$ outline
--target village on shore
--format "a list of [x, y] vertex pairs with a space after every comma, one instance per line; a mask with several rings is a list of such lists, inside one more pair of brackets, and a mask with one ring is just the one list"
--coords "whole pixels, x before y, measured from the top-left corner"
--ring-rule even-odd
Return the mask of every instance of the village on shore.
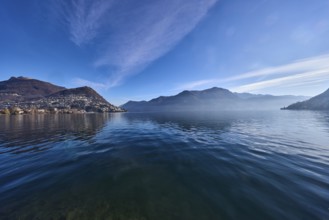
[[54, 107], [44, 108], [34, 108], [36, 107], [28, 108], [22, 108], [17, 106], [13, 106], [13, 107], [4, 108], [0, 109], [0, 115], [13, 115], [34, 114], [77, 114], [96, 113], [117, 112], [126, 112], [126, 110], [120, 108], [116, 109], [111, 109], [105, 108], [95, 109], [95, 111], [90, 110], [88, 111], [84, 109], [70, 108], [58, 108]]
[[83, 96], [77, 95], [71, 95], [67, 96], [45, 98], [34, 101], [24, 101], [8, 102], [4, 102], [0, 104], [0, 114], [10, 115], [33, 114], [76, 114], [95, 113], [118, 112], [125, 112], [126, 110], [121, 108], [90, 97]]

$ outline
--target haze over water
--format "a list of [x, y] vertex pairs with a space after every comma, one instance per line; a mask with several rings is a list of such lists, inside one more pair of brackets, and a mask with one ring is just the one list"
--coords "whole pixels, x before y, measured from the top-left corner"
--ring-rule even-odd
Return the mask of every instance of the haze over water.
[[329, 112], [293, 111], [277, 111], [258, 112], [168, 113], [139, 114], [131, 113], [71, 115], [34, 115], [0, 116], [0, 219], [179, 219], [325, 219], [329, 219]]

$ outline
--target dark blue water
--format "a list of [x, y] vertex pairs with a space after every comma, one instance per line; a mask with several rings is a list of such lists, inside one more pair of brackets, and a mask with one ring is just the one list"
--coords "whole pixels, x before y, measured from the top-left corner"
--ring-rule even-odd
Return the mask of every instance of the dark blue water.
[[118, 114], [0, 116], [0, 219], [104, 219], [119, 220], [206, 219], [258, 219], [262, 220], [279, 219], [329, 219], [329, 112], [290, 111], [268, 112], [199, 113], [141, 114], [126, 113]]

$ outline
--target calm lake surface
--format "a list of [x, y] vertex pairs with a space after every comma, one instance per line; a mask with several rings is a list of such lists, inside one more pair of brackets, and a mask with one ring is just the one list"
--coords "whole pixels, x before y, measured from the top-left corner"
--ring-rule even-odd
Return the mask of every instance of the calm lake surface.
[[36, 115], [0, 116], [0, 219], [76, 219], [153, 220], [172, 219], [183, 220], [258, 219], [262, 220], [277, 219], [329, 219], [329, 112], [291, 111], [279, 111], [249, 112], [138, 114], [130, 113], [71, 115]]

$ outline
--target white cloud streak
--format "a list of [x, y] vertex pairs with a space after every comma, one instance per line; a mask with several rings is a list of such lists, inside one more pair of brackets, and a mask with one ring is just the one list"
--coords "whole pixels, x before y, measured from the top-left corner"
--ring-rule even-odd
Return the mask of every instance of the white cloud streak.
[[278, 89], [284, 87], [288, 87], [302, 86], [310, 84], [316, 84], [322, 81], [329, 80], [329, 68], [318, 70], [317, 70], [299, 74], [291, 75], [292, 76], [281, 77], [269, 80], [267, 80], [255, 83], [251, 83], [246, 85], [243, 85], [238, 87], [232, 88], [233, 91], [240, 92], [248, 92], [257, 91], [266, 88], [275, 87]]
[[196, 27], [196, 26], [206, 15], [209, 9], [215, 4], [217, 0], [183, 0], [149, 1], [145, 0], [136, 2], [127, 0], [108, 1], [102, 0], [91, 1], [85, 0], [71, 0], [70, 4], [64, 3], [64, 16], [70, 32], [71, 39], [75, 44], [80, 46], [92, 42], [96, 42], [99, 49], [99, 54], [94, 63], [94, 67], [107, 67], [110, 71], [108, 80], [106, 83], [107, 87], [111, 87], [119, 85], [128, 77], [141, 71], [147, 66], [174, 48], [177, 43]]
[[303, 59], [292, 62], [292, 63], [280, 66], [265, 68], [260, 70], [252, 71], [239, 75], [227, 78], [223, 81], [229, 82], [227, 81], [233, 81], [252, 78], [258, 77], [269, 76], [286, 74], [290, 74], [314, 70], [321, 69], [329, 67], [329, 55], [324, 55], [322, 56], [312, 57], [307, 59]]
[[210, 80], [202, 80], [190, 82], [185, 84], [181, 85], [176, 89], [174, 90], [190, 90], [200, 87], [207, 85], [208, 86], [212, 84], [213, 84], [219, 80], [214, 80], [208, 79]]
[[[197, 88], [201, 86], [211, 86], [228, 83], [240, 84], [240, 86], [236, 86], [230, 89], [237, 92], [251, 92], [260, 90], [265, 88], [274, 87], [278, 88], [282, 87], [311, 85], [313, 84], [315, 85], [326, 80], [329, 80], [329, 54], [320, 56], [312, 57], [305, 59], [297, 60], [289, 64], [252, 71], [230, 77], [219, 79], [215, 79], [203, 80], [191, 82], [178, 87], [180, 88], [193, 89]], [[241, 80], [247, 80], [251, 82], [246, 84], [241, 85]]]

